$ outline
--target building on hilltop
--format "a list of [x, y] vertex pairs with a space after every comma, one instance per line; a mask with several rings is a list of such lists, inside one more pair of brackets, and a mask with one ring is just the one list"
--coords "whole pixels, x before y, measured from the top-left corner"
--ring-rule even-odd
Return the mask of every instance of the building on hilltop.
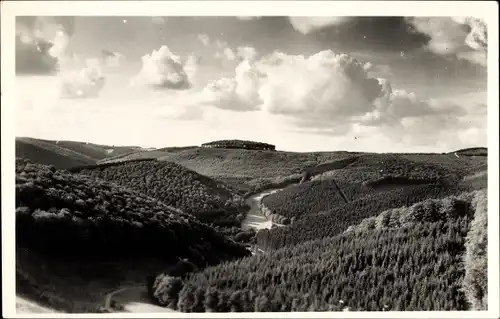
[[275, 151], [276, 149], [275, 145], [260, 142], [240, 140], [218, 140], [220, 141], [215, 141], [207, 143], [202, 144], [201, 147], [206, 148], [230, 148], [241, 149], [256, 150]]

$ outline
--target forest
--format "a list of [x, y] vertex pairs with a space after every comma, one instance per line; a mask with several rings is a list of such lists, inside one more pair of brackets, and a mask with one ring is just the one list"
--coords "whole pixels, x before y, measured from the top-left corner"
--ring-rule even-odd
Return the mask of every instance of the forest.
[[180, 277], [166, 274], [152, 287], [157, 302], [184, 312], [313, 311], [339, 311], [347, 309], [351, 311], [414, 310], [465, 310], [471, 307], [469, 298], [462, 287], [462, 281], [467, 271], [460, 262], [465, 250], [465, 244], [476, 210], [478, 193], [474, 193], [416, 204], [408, 208], [380, 214], [370, 226], [353, 228], [343, 234], [270, 251], [256, 256], [218, 265]]
[[189, 214], [195, 215], [199, 220], [222, 226], [230, 226], [240, 227], [238, 215], [243, 214], [249, 209], [238, 194], [234, 193], [224, 184], [185, 168], [177, 164], [165, 161], [159, 161], [152, 159], [137, 159], [126, 161], [78, 168], [73, 171], [86, 175], [117, 183], [152, 197], [165, 204], [179, 209]]
[[18, 244], [52, 256], [79, 258], [125, 258], [154, 257], [175, 262], [179, 258], [188, 258], [200, 267], [217, 263], [221, 261], [250, 255], [246, 248], [225, 237], [209, 226], [199, 222], [197, 218], [140, 193], [112, 183], [86, 175], [73, 174], [64, 170], [56, 170], [52, 167], [33, 163], [27, 160], [16, 159], [16, 240]]

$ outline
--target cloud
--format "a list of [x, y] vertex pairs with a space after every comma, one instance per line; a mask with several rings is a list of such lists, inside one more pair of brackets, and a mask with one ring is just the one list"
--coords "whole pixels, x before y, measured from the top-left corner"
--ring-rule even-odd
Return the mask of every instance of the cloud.
[[262, 102], [258, 92], [261, 78], [263, 76], [259, 71], [252, 67], [248, 61], [244, 61], [236, 67], [235, 72], [236, 74], [234, 78], [223, 78], [208, 84], [202, 92], [203, 103], [212, 105], [223, 110], [246, 111], [254, 111], [259, 109], [259, 106]]
[[289, 17], [289, 20], [292, 25], [294, 29], [305, 35], [318, 30], [331, 26], [341, 25], [350, 21], [353, 17]]
[[235, 78], [226, 78], [214, 82], [207, 87], [207, 93], [213, 93], [216, 98], [208, 99], [216, 107], [241, 111], [256, 110], [260, 109], [273, 114], [277, 114], [309, 120], [331, 121], [357, 114], [363, 114], [373, 109], [372, 102], [379, 95], [381, 88], [377, 80], [368, 77], [363, 64], [345, 54], [336, 54], [331, 51], [323, 51], [306, 58], [300, 55], [289, 55], [279, 52], [274, 53], [254, 62], [246, 60], [237, 65]]
[[58, 71], [67, 47], [69, 43], [69, 39], [73, 31], [73, 20], [63, 17], [16, 17], [16, 74], [52, 74]]
[[217, 45], [218, 48], [222, 49], [222, 52], [216, 52], [214, 56], [218, 59], [225, 59], [229, 61], [236, 61], [241, 62], [245, 60], [254, 61], [257, 57], [258, 53], [256, 49], [252, 47], [246, 46], [241, 46], [234, 49], [230, 48], [226, 42], [219, 42]]
[[236, 59], [236, 54], [231, 48], [225, 47], [223, 51], [223, 56], [230, 61], [232, 61]]
[[241, 59], [243, 60], [247, 60], [254, 61], [257, 56], [257, 52], [255, 48], [251, 47], [239, 47], [238, 46], [236, 55]]
[[153, 53], [142, 56], [142, 66], [140, 71], [132, 80], [132, 85], [140, 85], [157, 89], [161, 89], [182, 90], [191, 88], [192, 86], [190, 79], [185, 69], [185, 61], [182, 61], [181, 57], [173, 54], [167, 46], [164, 45], [157, 50], [153, 50]]
[[463, 138], [470, 129], [483, 127], [486, 118], [485, 114], [478, 111], [484, 109], [468, 102], [478, 99], [476, 95], [458, 100], [472, 106], [468, 108], [456, 101], [429, 99], [422, 99], [414, 93], [399, 89], [395, 89], [388, 79], [370, 77], [377, 67], [371, 63], [363, 63], [345, 54], [336, 54], [328, 49], [309, 56], [293, 55], [277, 52], [252, 61], [246, 59], [235, 68], [235, 77], [228, 77], [212, 82], [204, 89], [200, 103], [209, 106], [228, 111], [245, 112], [258, 112], [268, 115], [282, 125], [289, 126], [293, 132], [326, 136], [341, 136], [391, 141], [408, 147], [412, 145], [430, 146], [437, 141], [439, 148], [469, 146], [472, 139], [481, 144], [481, 132], [468, 139]]
[[444, 55], [455, 56], [460, 59], [464, 59], [474, 63], [486, 66], [487, 50], [487, 27], [484, 21], [480, 19], [471, 17], [413, 17], [406, 20], [419, 32], [427, 35], [430, 39], [426, 46], [428, 50], [439, 55]]
[[66, 17], [21, 17], [16, 20], [16, 73], [22, 75], [31, 75], [35, 74], [44, 75], [56, 75], [56, 82], [49, 81], [56, 85], [60, 98], [80, 98], [97, 97], [105, 84], [105, 78], [102, 73], [102, 65], [99, 59], [87, 59], [83, 61], [75, 55], [67, 51], [74, 29], [74, 19]]
[[210, 39], [208, 35], [206, 34], [200, 34], [199, 33], [198, 38], [202, 43], [205, 47], [206, 46], [210, 45]]
[[105, 82], [105, 78], [102, 74], [100, 62], [96, 59], [88, 59], [86, 62], [87, 66], [79, 71], [67, 72], [61, 76], [61, 98], [80, 98], [97, 97], [104, 86]]

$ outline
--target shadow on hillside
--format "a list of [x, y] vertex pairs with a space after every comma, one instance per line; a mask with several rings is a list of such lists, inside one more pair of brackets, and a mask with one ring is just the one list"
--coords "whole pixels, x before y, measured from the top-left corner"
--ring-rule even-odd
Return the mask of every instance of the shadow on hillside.
[[164, 271], [169, 265], [155, 260], [120, 261], [106, 262], [90, 262], [53, 260], [19, 247], [16, 252], [16, 295], [37, 303], [44, 307], [67, 313], [95, 313], [102, 304], [107, 293], [125, 285], [130, 286], [144, 285], [148, 276]]

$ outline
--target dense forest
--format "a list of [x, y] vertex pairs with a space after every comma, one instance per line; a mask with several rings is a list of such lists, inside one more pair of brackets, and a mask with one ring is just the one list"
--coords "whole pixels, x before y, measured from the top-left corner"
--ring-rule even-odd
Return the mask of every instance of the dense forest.
[[[463, 189], [458, 186], [448, 187], [438, 184], [431, 184], [427, 185], [419, 185], [408, 187], [401, 187], [383, 191], [369, 192], [364, 195], [360, 195], [355, 199], [346, 204], [338, 196], [333, 208], [326, 210], [321, 209], [324, 205], [332, 202], [326, 200], [319, 200], [315, 202], [310, 202], [305, 199], [289, 201], [287, 205], [279, 206], [274, 209], [279, 215], [294, 217], [300, 217], [289, 226], [274, 228], [268, 231], [261, 231], [257, 239], [260, 246], [268, 248], [279, 248], [284, 246], [293, 245], [306, 241], [337, 235], [350, 225], [355, 224], [368, 217], [374, 216], [387, 209], [410, 205], [431, 198], [441, 198], [459, 193], [468, 189]], [[301, 212], [307, 212], [308, 208], [312, 213], [301, 215]], [[309, 204], [313, 203], [312, 207], [307, 208], [303, 203]], [[353, 195], [347, 191], [348, 197]], [[263, 203], [268, 203], [266, 197]], [[356, 185], [352, 188], [356, 191]]]
[[82, 174], [117, 183], [152, 197], [166, 204], [182, 210], [189, 214], [193, 214], [201, 220], [223, 226], [240, 226], [240, 218], [238, 214], [244, 214], [248, 209], [239, 195], [234, 193], [221, 183], [171, 162], [145, 159], [136, 160], [99, 165], [75, 170]]
[[179, 258], [188, 258], [198, 266], [204, 266], [224, 260], [250, 255], [247, 250], [217, 232], [212, 228], [199, 222], [196, 218], [179, 210], [166, 205], [150, 197], [115, 184], [90, 176], [74, 174], [48, 166], [36, 164], [23, 159], [16, 159], [16, 240], [19, 246], [30, 248], [48, 255], [77, 258], [117, 258], [154, 257], [175, 261]]
[[479, 196], [475, 193], [417, 204], [407, 208], [383, 213], [374, 219], [375, 224], [369, 222], [340, 235], [306, 242], [292, 247], [287, 247], [251, 257], [207, 268], [201, 271], [181, 276], [165, 274], [152, 287], [158, 303], [175, 307], [183, 312], [300, 311], [339, 311], [344, 309], [376, 311], [387, 310], [465, 310], [471, 307], [461, 286], [466, 271], [460, 262], [465, 251], [464, 246], [474, 212], [473, 198]]

